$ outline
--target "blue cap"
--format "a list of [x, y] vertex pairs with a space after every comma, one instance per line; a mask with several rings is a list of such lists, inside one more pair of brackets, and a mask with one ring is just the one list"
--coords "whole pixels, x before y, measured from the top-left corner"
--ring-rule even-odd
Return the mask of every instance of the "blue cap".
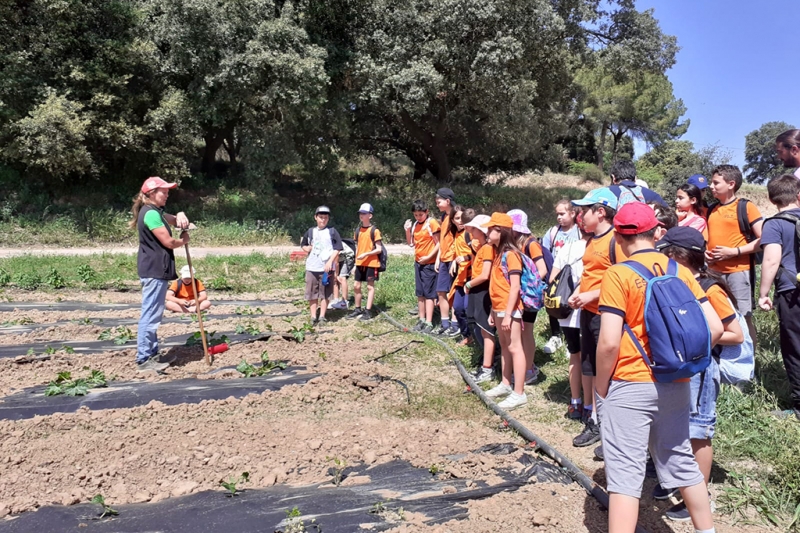
[[616, 210], [618, 205], [618, 197], [607, 187], [591, 190], [582, 200], [573, 200], [572, 204], [576, 206], [588, 206], [598, 204], [604, 205]]
[[708, 180], [703, 175], [699, 174], [695, 174], [688, 178], [687, 183], [695, 186], [699, 189], [704, 189], [708, 187]]

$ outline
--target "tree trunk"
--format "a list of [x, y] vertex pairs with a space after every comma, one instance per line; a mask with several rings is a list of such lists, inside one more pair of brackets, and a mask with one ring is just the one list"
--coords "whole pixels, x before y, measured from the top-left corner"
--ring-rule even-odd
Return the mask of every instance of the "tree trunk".
[[208, 176], [213, 176], [216, 159], [216, 153], [223, 144], [224, 140], [224, 135], [217, 131], [212, 130], [204, 135], [205, 146], [203, 156], [201, 171]]
[[236, 163], [236, 161], [240, 147], [233, 130], [231, 132], [225, 139], [223, 145], [229, 157], [229, 160], [232, 165]]
[[600, 170], [604, 170], [604, 155], [605, 145], [606, 133], [608, 129], [609, 125], [605, 120], [601, 126], [600, 137], [600, 141], [597, 148], [597, 165]]
[[442, 142], [444, 127], [444, 110], [441, 110], [439, 119], [436, 123], [436, 134], [430, 133], [417, 124], [411, 116], [405, 111], [401, 111], [400, 116], [403, 124], [412, 138], [418, 141], [421, 145], [423, 150], [432, 164], [431, 170], [438, 180], [450, 182], [451, 176], [451, 168], [444, 143]]

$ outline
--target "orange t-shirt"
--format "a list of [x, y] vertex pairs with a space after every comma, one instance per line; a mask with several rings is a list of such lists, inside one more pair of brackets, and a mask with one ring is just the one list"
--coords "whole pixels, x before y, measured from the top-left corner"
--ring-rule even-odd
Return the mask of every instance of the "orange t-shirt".
[[[644, 307], [647, 284], [641, 276], [626, 266], [615, 265], [607, 270], [602, 280], [599, 307], [601, 313], [609, 312], [622, 316], [642, 346], [646, 353], [650, 353], [649, 343], [644, 320]], [[623, 331], [616, 366], [612, 379], [633, 382], [654, 382], [655, 380], [650, 369], [643, 359], [629, 334]], [[634, 254], [630, 259], [639, 262], [652, 271], [655, 264], [659, 264], [665, 273], [669, 259], [655, 250], [642, 250]], [[684, 281], [698, 300], [702, 303], [707, 300], [706, 294], [688, 269], [678, 264], [677, 277]]]
[[[596, 290], [600, 288], [601, 282], [605, 273], [612, 264], [609, 254], [612, 236], [616, 235], [612, 227], [602, 235], [596, 236], [589, 240], [583, 258], [584, 269], [580, 281], [580, 293], [587, 292]], [[615, 254], [617, 263], [624, 261], [626, 259], [618, 242], [615, 242]], [[599, 310], [598, 300], [584, 306], [584, 310], [597, 314]]]
[[[507, 307], [510, 295], [510, 281], [505, 278], [501, 266], [502, 254], [496, 253], [495, 259], [493, 260], [490, 281], [489, 292], [493, 311], [498, 312], [505, 312]], [[506, 255], [506, 260], [509, 276], [513, 274], [517, 274], [521, 276], [523, 268], [522, 260], [520, 256], [517, 252], [508, 252]], [[522, 311], [523, 305], [517, 294], [517, 310]]]
[[715, 284], [710, 287], [706, 294], [709, 302], [712, 306], [724, 325], [736, 318], [735, 311], [732, 307], [727, 295], [722, 288]]
[[[708, 217], [708, 249], [710, 250], [718, 246], [737, 248], [747, 244], [746, 236], [740, 232], [736, 207], [741, 199], [737, 198], [728, 204], [716, 206]], [[711, 264], [709, 267], [718, 272], [725, 274], [750, 270], [750, 258], [748, 254], [743, 255]], [[753, 202], [747, 202], [747, 216], [751, 226], [762, 219], [760, 212]]]
[[430, 255], [436, 247], [437, 242], [433, 235], [440, 233], [440, 225], [438, 221], [429, 217], [422, 223], [417, 222], [413, 234], [413, 240], [415, 252], [415, 261], [421, 264], [431, 264], [435, 263], [435, 255], [424, 263], [420, 259]]
[[481, 246], [476, 255], [472, 265], [472, 278], [475, 279], [481, 275], [485, 261], [494, 261], [495, 257], [495, 248], [490, 244], [487, 243]]
[[[181, 281], [181, 286], [178, 290], [178, 280], [175, 280], [169, 285], [168, 290], [173, 292], [176, 298], [184, 300], [194, 300], [194, 295], [190, 283], [187, 284]], [[202, 292], [206, 290], [202, 282], [195, 278], [195, 284], [198, 296]]]
[[450, 215], [446, 215], [442, 221], [441, 225], [440, 246], [440, 262], [451, 262], [456, 256], [455, 252], [453, 248], [455, 237], [450, 231], [451, 223]]
[[[364, 253], [371, 251], [375, 249], [375, 244], [382, 240], [380, 231], [376, 228], [374, 234], [374, 244], [371, 238], [371, 227], [362, 227], [359, 228], [359, 232], [357, 238], [357, 244], [356, 257]], [[377, 268], [380, 266], [380, 260], [378, 255], [376, 254], [363, 259], [356, 259], [356, 266], [364, 267]]]
[[540, 259], [543, 259], [543, 252], [541, 246], [535, 238], [529, 237], [524, 247], [523, 252], [534, 261], [534, 263]]
[[470, 272], [470, 267], [472, 260], [472, 250], [469, 244], [465, 239], [466, 235], [464, 230], [458, 233], [455, 239], [453, 248], [454, 252], [454, 259], [458, 257], [463, 257], [470, 256], [469, 260], [461, 263], [458, 267], [457, 274], [453, 286], [458, 287], [462, 286], [468, 281]]

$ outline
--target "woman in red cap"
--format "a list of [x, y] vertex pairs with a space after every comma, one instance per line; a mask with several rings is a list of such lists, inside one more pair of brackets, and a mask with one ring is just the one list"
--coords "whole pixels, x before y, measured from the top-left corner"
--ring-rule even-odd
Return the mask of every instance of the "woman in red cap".
[[[157, 333], [165, 308], [165, 296], [170, 282], [177, 278], [173, 250], [189, 243], [189, 234], [185, 231], [189, 226], [188, 218], [182, 211], [176, 215], [166, 214], [163, 210], [169, 195], [169, 190], [177, 187], [177, 183], [169, 183], [158, 177], [149, 177], [143, 184], [139, 193], [134, 199], [132, 210], [133, 217], [129, 225], [137, 228], [139, 239], [137, 263], [138, 274], [142, 285], [142, 308], [138, 327], [136, 363], [139, 371], [163, 371], [173, 359], [159, 358]], [[183, 231], [179, 240], [172, 237], [171, 226], [180, 227]]]

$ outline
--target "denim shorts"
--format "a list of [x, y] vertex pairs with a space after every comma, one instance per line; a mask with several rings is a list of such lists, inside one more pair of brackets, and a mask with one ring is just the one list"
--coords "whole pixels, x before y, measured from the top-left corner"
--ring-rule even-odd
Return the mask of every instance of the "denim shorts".
[[711, 362], [704, 372], [695, 375], [690, 379], [691, 397], [689, 423], [690, 439], [701, 440], [711, 439], [714, 437], [716, 420], [716, 404], [720, 389], [720, 376], [719, 365], [713, 356]]

